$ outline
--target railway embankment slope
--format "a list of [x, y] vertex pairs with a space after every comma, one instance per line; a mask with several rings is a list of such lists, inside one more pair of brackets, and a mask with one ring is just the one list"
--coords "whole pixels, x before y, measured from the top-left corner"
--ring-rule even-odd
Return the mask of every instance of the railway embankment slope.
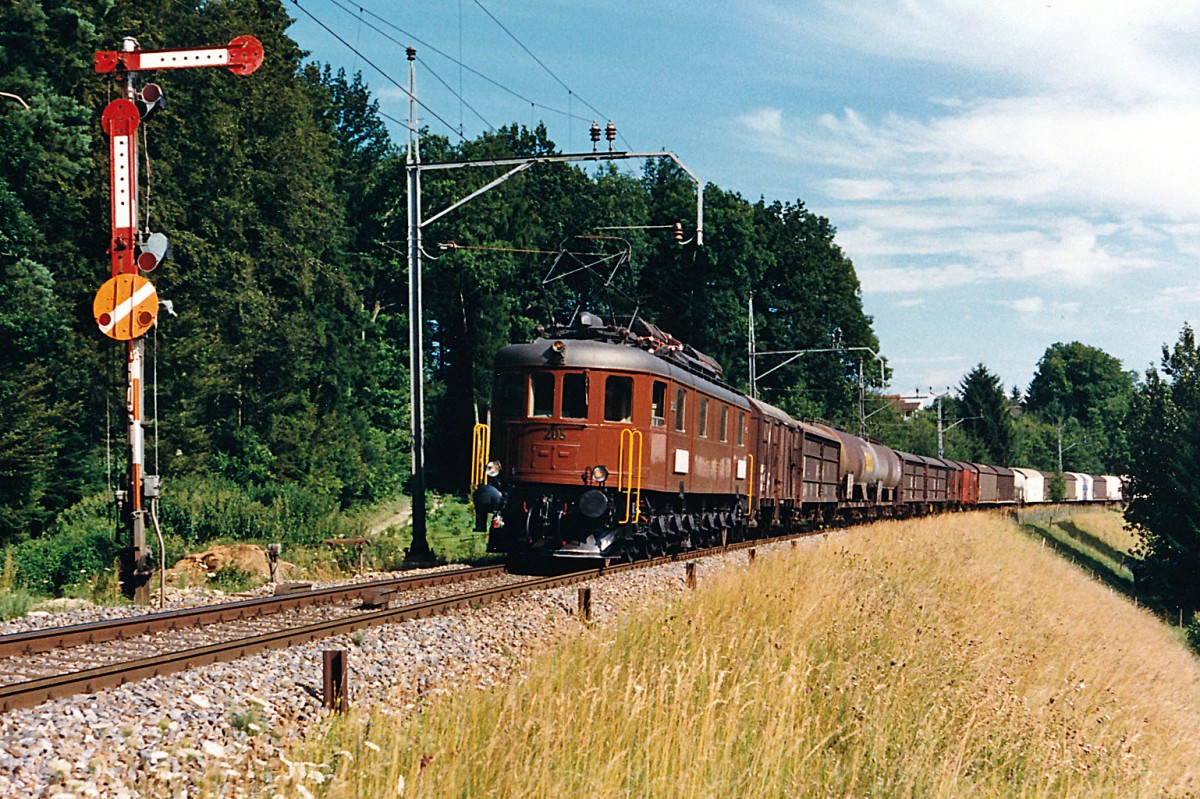
[[300, 756], [333, 764], [328, 796], [641, 796], [1057, 796], [1120, 797], [1196, 795], [1200, 790], [1200, 664], [1169, 626], [998, 515], [976, 514], [872, 525], [807, 546], [778, 549], [739, 569], [727, 569], [663, 604], [568, 635], [501, 686], [434, 697], [420, 716], [352, 715], [310, 739]]

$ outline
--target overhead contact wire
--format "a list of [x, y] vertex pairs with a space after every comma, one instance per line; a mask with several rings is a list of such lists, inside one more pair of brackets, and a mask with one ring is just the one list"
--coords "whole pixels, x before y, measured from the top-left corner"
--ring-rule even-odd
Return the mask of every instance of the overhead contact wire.
[[[429, 43], [366, 8], [359, 6], [359, 12], [377, 20], [383, 25], [394, 30], [425, 48], [516, 98], [538, 108], [581, 121], [589, 121], [585, 117], [535, 101], [474, 68], [459, 59]], [[376, 29], [381, 35], [399, 46], [407, 45]], [[339, 0], [328, 0], [337, 6]]]
[[328, 33], [374, 69], [382, 76], [448, 129], [465, 141], [468, 140], [454, 128], [455, 127], [439, 115], [431, 108], [410, 93], [408, 89], [380, 67], [351, 45], [308, 10], [300, 5], [299, 0], [292, 0], [293, 4], [316, 24]]
[[[577, 98], [587, 107], [600, 117], [605, 117], [606, 115], [573, 90], [536, 55], [510, 30], [491, 12], [482, 4], [481, 0], [472, 0], [490, 18], [520, 47], [560, 85], [568, 92], [569, 97]], [[632, 146], [622, 134], [622, 139], [632, 151]]]
[[525, 52], [571, 95], [577, 97], [587, 106], [597, 114], [604, 116], [601, 112], [577, 94], [564, 82], [543, 62], [527, 47], [494, 15], [478, 0], [473, 0], [478, 7], [490, 18]]
[[[491, 131], [495, 132], [495, 126], [491, 123], [460, 94], [453, 89], [424, 59], [418, 59], [427, 69], [430, 74], [465, 107], [472, 111], [484, 124]], [[400, 47], [407, 47], [406, 44], [397, 40], [359, 15], [336, 0], [329, 0], [329, 2], [344, 12], [354, 17], [361, 25], [365, 25], [389, 41]], [[464, 138], [461, 123], [456, 132], [459, 136]], [[360, 12], [368, 13], [363, 8], [359, 7]], [[405, 35], [410, 35], [403, 31], [399, 31]], [[410, 36], [415, 41], [420, 41]]]

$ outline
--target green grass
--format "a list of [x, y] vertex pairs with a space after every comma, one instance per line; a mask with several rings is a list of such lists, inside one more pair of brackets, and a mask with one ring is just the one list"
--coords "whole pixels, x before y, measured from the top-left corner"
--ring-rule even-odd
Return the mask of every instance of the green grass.
[[0, 621], [4, 621], [25, 616], [35, 605], [38, 599], [22, 589], [0, 590]]
[[241, 568], [236, 565], [231, 564], [218, 569], [210, 581], [210, 585], [227, 594], [238, 593], [252, 589], [262, 584], [263, 580], [250, 571]]
[[[430, 495], [427, 502], [428, 511], [426, 529], [427, 540], [437, 562], [449, 563], [472, 562], [489, 557], [486, 551], [487, 533], [474, 533], [474, 516], [467, 504], [452, 496]], [[390, 529], [380, 539], [376, 546], [379, 569], [396, 569], [405, 567], [405, 553], [411, 545], [412, 537], [411, 523], [402, 527]]]

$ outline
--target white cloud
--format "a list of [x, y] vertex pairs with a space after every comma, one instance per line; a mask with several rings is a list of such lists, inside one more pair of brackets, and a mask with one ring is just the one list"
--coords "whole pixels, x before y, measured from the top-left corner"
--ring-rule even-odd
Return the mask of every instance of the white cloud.
[[1064, 204], [1081, 205], [1103, 214], [1151, 213], [1166, 220], [1185, 220], [1200, 215], [1200, 151], [1194, 136], [1200, 128], [1200, 101], [1133, 107], [1095, 106], [1048, 96], [975, 101], [960, 109], [938, 109], [940, 115], [922, 121], [888, 114], [873, 123], [853, 109], [821, 116], [815, 126], [800, 120], [787, 120], [781, 108], [760, 108], [738, 117], [746, 140], [759, 151], [797, 164], [818, 157], [831, 167], [851, 172], [822, 181], [827, 192], [837, 200], [870, 200], [885, 196], [892, 201], [929, 202], [1013, 203], [1051, 207]]
[[1041, 297], [1036, 296], [1010, 301], [1002, 301], [1001, 304], [1005, 305], [1020, 313], [1030, 314], [1037, 313], [1041, 313], [1045, 307], [1045, 303]]
[[[898, 110], [845, 108], [811, 117], [769, 105], [745, 112], [738, 120], [744, 145], [775, 159], [810, 170], [818, 159], [825, 174], [817, 184], [831, 203], [821, 209], [839, 222], [839, 241], [857, 265], [865, 294], [1010, 281], [1035, 287], [1092, 286], [1110, 277], [1165, 264], [1180, 256], [1200, 257], [1200, 145], [1200, 68], [1192, 43], [1200, 33], [1200, 5], [1153, 1], [1148, 5], [1100, 0], [1046, 3], [981, 0], [869, 0], [848, 4], [827, 1], [818, 12], [770, 2], [755, 7], [773, 28], [823, 37], [847, 49], [856, 64], [867, 56], [961, 72], [961, 93]], [[877, 67], [886, 76], [888, 60]]]
[[1165, 287], [1151, 296], [1134, 301], [1131, 307], [1132, 311], [1139, 314], [1172, 315], [1181, 315], [1189, 313], [1194, 317], [1200, 308], [1200, 285], [1177, 285]]
[[927, 267], [897, 267], [857, 269], [864, 293], [893, 293], [935, 290], [953, 288], [972, 284], [978, 282], [978, 272], [962, 265]]
[[[838, 241], [855, 264], [866, 301], [887, 348], [913, 353], [912, 329], [924, 315], [907, 309], [940, 309], [939, 329], [1012, 380], [1051, 340], [1089, 340], [1133, 364], [1150, 357], [1187, 315], [1200, 316], [1200, 285], [1191, 279], [1200, 258], [1200, 70], [1194, 43], [1200, 36], [1200, 4], [1158, 0], [1135, 4], [1114, 0], [1009, 0], [868, 0], [798, 5], [781, 0], [748, 0], [762, 27], [793, 46], [789, 56], [796, 70], [779, 69], [781, 85], [794, 73], [795, 101], [780, 91], [761, 95], [738, 119], [740, 146], [769, 163], [773, 175], [794, 174], [804, 182], [793, 189], [838, 225]], [[843, 66], [859, 83], [831, 78], [818, 93], [809, 91], [813, 79]], [[931, 379], [927, 365], [915, 364], [904, 373]], [[992, 346], [1010, 332], [1020, 346]], [[814, 61], [836, 53], [838, 67]]]
[[1001, 300], [996, 302], [1013, 310], [1022, 315], [1054, 317], [1064, 319], [1077, 313], [1080, 307], [1080, 302], [1053, 302], [1047, 303], [1040, 295], [1012, 300]]
[[781, 110], [776, 108], [759, 108], [741, 115], [740, 121], [746, 128], [764, 140], [785, 140], [786, 136], [783, 126], [783, 114]]
[[775, 24], [809, 32], [817, 25], [821, 34], [859, 51], [890, 58], [940, 64], [1017, 82], [1031, 92], [1068, 91], [1125, 100], [1148, 97], [1196, 97], [1200, 90], [1194, 70], [1194, 39], [1200, 27], [1200, 6], [1171, 0], [1148, 0], [1134, 4], [1120, 0], [1009, 0], [1000, 4], [990, 0], [868, 0], [852, 3], [824, 0], [824, 15], [779, 2], [759, 7]]
[[894, 190], [894, 186], [890, 181], [865, 179], [857, 180], [834, 178], [825, 182], [826, 192], [830, 197], [840, 200], [849, 200], [853, 201], [866, 200], [872, 200], [884, 198]]

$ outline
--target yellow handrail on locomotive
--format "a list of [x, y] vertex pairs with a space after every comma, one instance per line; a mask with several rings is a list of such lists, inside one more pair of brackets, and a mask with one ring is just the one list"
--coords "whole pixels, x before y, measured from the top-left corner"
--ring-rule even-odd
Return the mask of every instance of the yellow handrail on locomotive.
[[[637, 511], [640, 506], [641, 478], [643, 458], [643, 435], [641, 431], [633, 428], [625, 428], [621, 430], [617, 482], [617, 493], [625, 492], [625, 517], [619, 524], [627, 524], [636, 519]], [[635, 443], [636, 441], [636, 488], [634, 484], [634, 467]], [[626, 467], [630, 469], [626, 477]], [[625, 458], [628, 450], [628, 459]]]
[[753, 508], [754, 486], [757, 479], [757, 475], [754, 468], [754, 455], [748, 452], [746, 456], [748, 463], [748, 500], [747, 513], [751, 512]]
[[473, 435], [470, 482], [470, 489], [472, 493], [479, 486], [487, 482], [486, 466], [489, 461], [490, 447], [490, 429], [488, 425], [483, 423], [474, 424]]

